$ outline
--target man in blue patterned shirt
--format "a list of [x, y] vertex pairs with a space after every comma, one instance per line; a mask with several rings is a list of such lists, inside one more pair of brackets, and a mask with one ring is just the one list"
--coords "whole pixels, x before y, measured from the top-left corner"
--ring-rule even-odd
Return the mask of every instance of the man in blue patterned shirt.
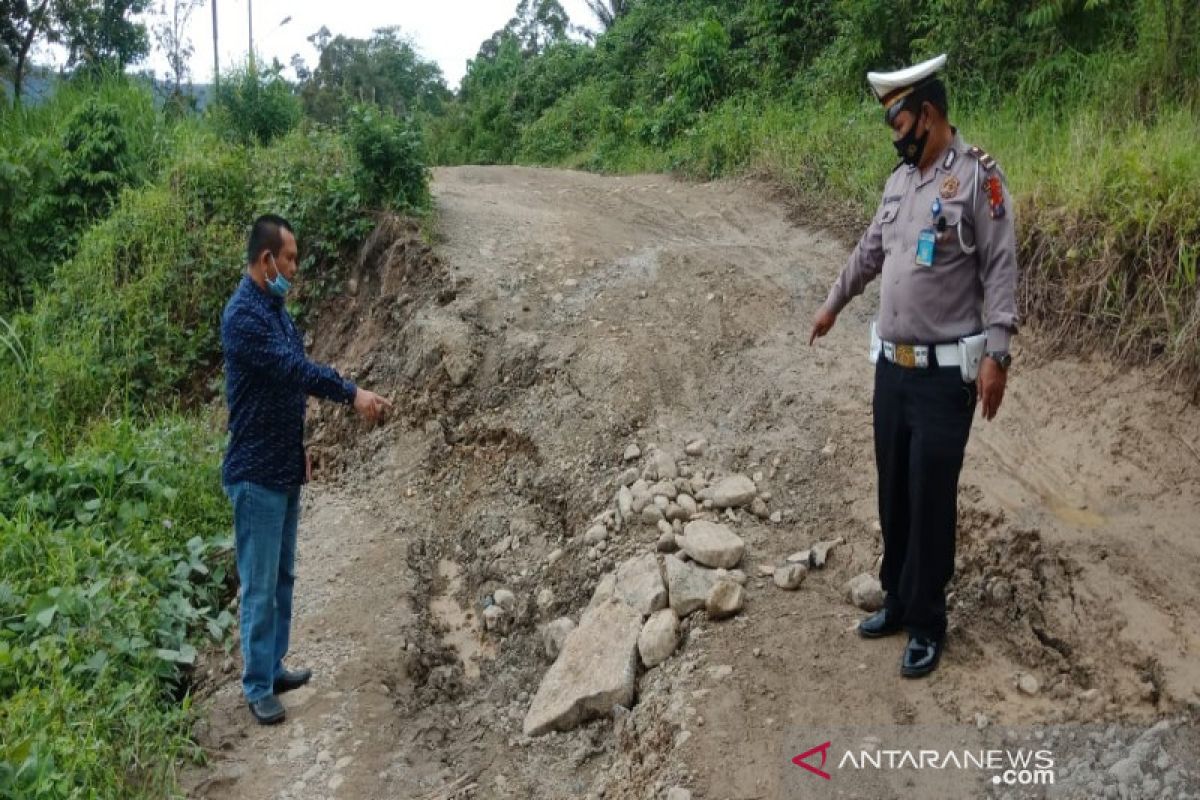
[[230, 441], [223, 465], [223, 485], [233, 504], [237, 563], [240, 582], [240, 630], [243, 661], [242, 687], [251, 712], [261, 724], [282, 722], [286, 712], [276, 695], [303, 685], [311, 678], [311, 670], [288, 670], [282, 665], [289, 645], [300, 488], [312, 476], [303, 441], [307, 398], [311, 395], [351, 406], [368, 421], [377, 422], [392, 405], [384, 397], [357, 387], [328, 366], [311, 362], [305, 354], [303, 339], [284, 306], [284, 298], [298, 269], [298, 251], [292, 227], [281, 217], [266, 214], [255, 221], [249, 237], [246, 274], [226, 306], [222, 317], [221, 334], [225, 362]]

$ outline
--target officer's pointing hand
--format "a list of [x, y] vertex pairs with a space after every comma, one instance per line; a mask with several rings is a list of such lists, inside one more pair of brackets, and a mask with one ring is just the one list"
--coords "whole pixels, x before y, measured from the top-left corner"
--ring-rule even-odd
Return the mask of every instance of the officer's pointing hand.
[[981, 400], [981, 414], [985, 420], [991, 421], [997, 414], [1004, 396], [1006, 385], [1006, 372], [991, 357], [985, 357], [981, 363], [977, 382], [978, 394]]
[[831, 330], [835, 323], [837, 315], [833, 312], [823, 306], [817, 313], [814, 318], [809, 345], [812, 346], [816, 339], [824, 336]]

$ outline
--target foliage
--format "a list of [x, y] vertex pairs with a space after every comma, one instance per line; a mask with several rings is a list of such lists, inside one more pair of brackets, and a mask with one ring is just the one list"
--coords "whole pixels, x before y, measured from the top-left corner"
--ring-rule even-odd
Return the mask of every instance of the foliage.
[[23, 81], [27, 67], [29, 53], [34, 44], [40, 40], [51, 42], [57, 41], [57, 31], [53, 26], [54, 18], [50, 0], [0, 0], [0, 67], [11, 74], [13, 87], [13, 105], [20, 105]]
[[205, 427], [168, 418], [140, 431], [126, 423], [97, 426], [75, 451], [57, 456], [35, 431], [0, 440], [0, 798], [163, 797], [155, 787], [171, 785], [174, 759], [191, 754], [188, 733], [187, 677], [200, 646], [222, 642], [235, 622], [235, 612], [223, 605], [231, 574], [226, 508], [212, 488], [219, 479], [219, 441]]
[[89, 99], [73, 113], [67, 124], [63, 169], [55, 193], [57, 207], [69, 227], [76, 228], [84, 222], [95, 220], [108, 212], [122, 188], [130, 183], [134, 173], [128, 134], [123, 128], [120, 109], [114, 105]]
[[707, 108], [725, 92], [726, 69], [730, 44], [729, 35], [719, 21], [710, 16], [687, 25], [673, 35], [675, 50], [674, 56], [666, 65], [666, 77], [674, 99], [690, 111], [698, 111]]
[[217, 110], [218, 124], [232, 141], [244, 144], [267, 144], [290, 131], [299, 124], [303, 112], [301, 102], [293, 93], [293, 88], [282, 78], [279, 67], [261, 71], [252, 64], [243, 69], [224, 75], [217, 93]]
[[17, 108], [0, 117], [0, 312], [29, 304], [37, 287], [47, 281], [53, 263], [69, 251], [81, 228], [106, 209], [122, 187], [141, 184], [152, 175], [163, 152], [162, 122], [154, 111], [153, 99], [147, 87], [118, 74], [95, 78], [77, 78], [59, 85], [49, 101], [34, 107]]
[[60, 43], [67, 48], [69, 66], [81, 66], [91, 69], [99, 67], [113, 67], [120, 70], [144, 57], [149, 51], [149, 42], [145, 25], [134, 19], [149, 9], [152, 0], [55, 0], [54, 5], [60, 30]]
[[429, 201], [427, 172], [425, 167], [420, 129], [408, 122], [371, 106], [359, 106], [352, 109], [348, 132], [349, 140], [358, 159], [357, 180], [361, 191], [361, 201], [370, 207], [416, 210], [426, 207]]
[[309, 37], [319, 48], [319, 64], [304, 81], [301, 92], [306, 113], [312, 119], [330, 123], [344, 120], [351, 105], [368, 101], [399, 115], [409, 114], [419, 110], [432, 114], [438, 113], [449, 96], [439, 66], [421, 58], [410, 41], [403, 37], [395, 26], [376, 29], [369, 40], [344, 37]]
[[601, 25], [603, 30], [606, 31], [614, 26], [617, 21], [628, 13], [632, 4], [631, 0], [585, 0], [586, 4]]

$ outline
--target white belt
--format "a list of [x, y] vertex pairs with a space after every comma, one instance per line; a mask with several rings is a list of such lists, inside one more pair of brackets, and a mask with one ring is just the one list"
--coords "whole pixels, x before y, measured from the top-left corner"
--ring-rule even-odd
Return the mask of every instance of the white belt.
[[876, 324], [872, 322], [870, 328], [871, 339], [870, 360], [873, 364], [881, 353], [887, 361], [906, 367], [927, 368], [931, 363], [930, 358], [931, 350], [939, 367], [958, 367], [964, 381], [971, 382], [975, 380], [986, 346], [986, 334], [978, 334], [961, 339], [957, 342], [930, 346], [926, 345], [902, 345], [881, 340], [876, 331]]
[[903, 345], [885, 341], [881, 341], [883, 355], [887, 360], [902, 366], [925, 368], [931, 365], [929, 356], [931, 351], [935, 354], [938, 367], [955, 367], [960, 365], [962, 361], [958, 343], [933, 345]]

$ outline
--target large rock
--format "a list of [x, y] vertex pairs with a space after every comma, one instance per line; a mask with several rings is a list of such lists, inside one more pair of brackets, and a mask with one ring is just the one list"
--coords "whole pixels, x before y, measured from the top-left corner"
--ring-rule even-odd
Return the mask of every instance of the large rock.
[[643, 615], [647, 616], [667, 606], [668, 598], [657, 559], [653, 553], [647, 553], [641, 556], [625, 561], [617, 567], [613, 596], [629, 605]]
[[732, 568], [739, 563], [744, 553], [745, 547], [744, 541], [725, 525], [702, 520], [697, 520], [686, 524], [680, 546], [691, 558], [703, 565], [715, 568]]
[[655, 612], [644, 625], [638, 638], [638, 649], [643, 664], [649, 668], [653, 667], [666, 660], [677, 648], [679, 636], [679, 621], [674, 611], [668, 608]]
[[589, 609], [593, 608], [612, 598], [615, 590], [616, 576], [614, 572], [609, 572], [602, 577], [595, 588], [591, 599], [588, 606]]
[[751, 503], [757, 494], [757, 488], [753, 481], [745, 475], [738, 474], [722, 478], [713, 486], [711, 495], [714, 506], [720, 509], [740, 507]]
[[744, 603], [744, 589], [740, 584], [728, 579], [722, 579], [715, 583], [706, 600], [706, 610], [710, 619], [723, 619], [735, 615], [742, 610]]
[[852, 603], [861, 609], [873, 612], [882, 608], [884, 601], [884, 594], [879, 580], [874, 576], [868, 573], [862, 573], [851, 579], [846, 586], [848, 597]]
[[568, 635], [558, 658], [546, 673], [524, 720], [523, 731], [528, 736], [542, 735], [552, 730], [565, 731], [573, 729], [588, 719], [609, 714], [614, 705], [631, 706], [634, 696], [638, 657], [638, 640], [642, 627], [642, 616], [626, 604], [614, 599], [605, 602], [585, 613], [577, 628]]
[[669, 605], [681, 619], [704, 607], [712, 587], [716, 581], [715, 575], [710, 571], [686, 563], [674, 555], [665, 555], [664, 560], [666, 565]]

